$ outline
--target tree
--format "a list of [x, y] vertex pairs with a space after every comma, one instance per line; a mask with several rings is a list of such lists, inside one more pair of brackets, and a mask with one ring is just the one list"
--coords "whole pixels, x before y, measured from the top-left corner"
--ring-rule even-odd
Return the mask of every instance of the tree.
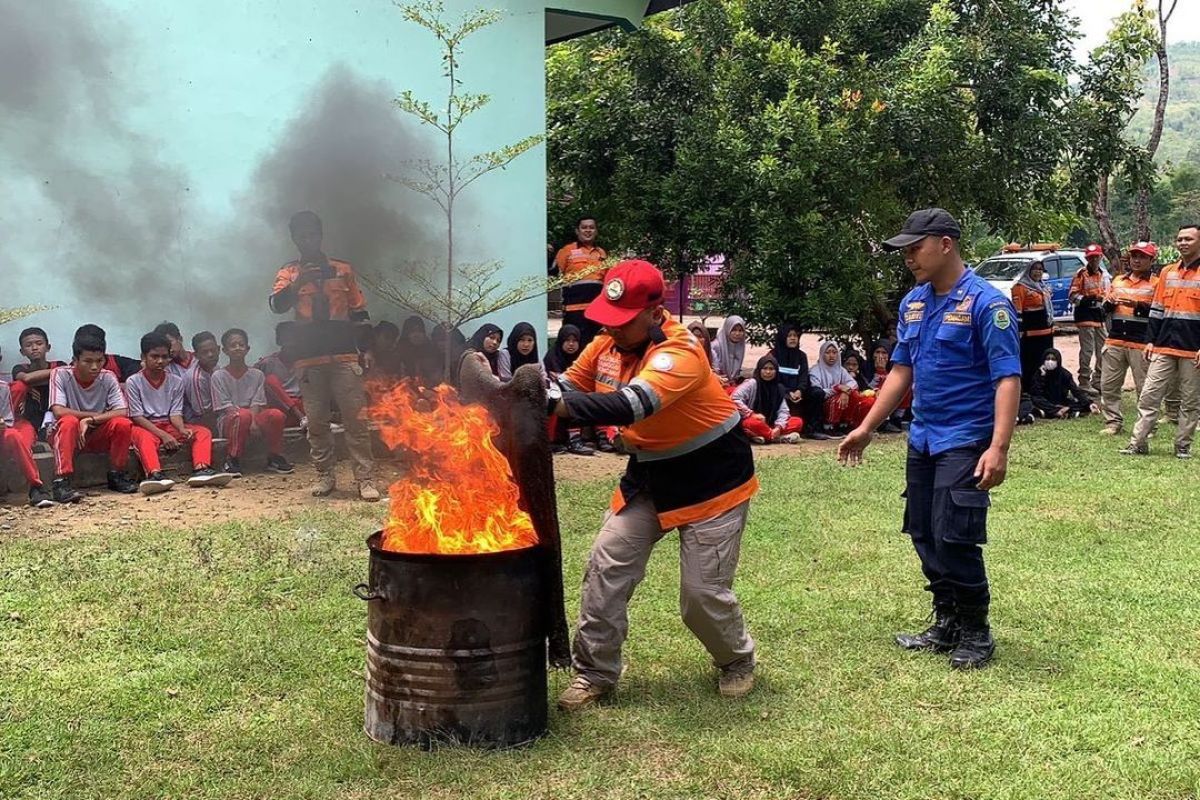
[[[411, 173], [392, 177], [404, 186], [429, 198], [443, 213], [446, 223], [446, 254], [444, 263], [421, 263], [402, 265], [396, 277], [369, 275], [366, 279], [386, 300], [451, 328], [545, 293], [557, 284], [536, 277], [508, 284], [498, 277], [501, 262], [463, 263], [455, 255], [455, 205], [466, 190], [486, 174], [503, 169], [543, 141], [543, 135], [531, 135], [515, 143], [464, 158], [456, 149], [456, 131], [474, 114], [490, 104], [490, 95], [463, 92], [459, 76], [459, 59], [467, 38], [499, 20], [500, 11], [478, 10], [465, 13], [456, 23], [446, 23], [441, 0], [429, 0], [409, 5], [397, 4], [405, 19], [432, 33], [441, 45], [443, 74], [448, 84], [445, 105], [441, 110], [405, 91], [394, 101], [398, 109], [437, 131], [444, 140], [445, 161], [425, 159], [410, 162]], [[451, 347], [446, 347], [445, 375], [451, 372]]]
[[897, 260], [880, 258], [880, 244], [914, 207], [938, 204], [979, 225], [982, 240], [998, 231], [1035, 238], [1047, 216], [1062, 212], [1061, 154], [1065, 151], [1071, 23], [1056, 0], [875, 0], [864, 2], [709, 0], [657, 18], [636, 35], [594, 37], [554, 48], [548, 62], [550, 192], [553, 196], [551, 229], [566, 230], [568, 220], [586, 208], [600, 217], [609, 249], [641, 253], [677, 274], [692, 271], [710, 254], [727, 256], [726, 303], [746, 317], [760, 338], [784, 318], [811, 327], [870, 337], [880, 332], [910, 277]]

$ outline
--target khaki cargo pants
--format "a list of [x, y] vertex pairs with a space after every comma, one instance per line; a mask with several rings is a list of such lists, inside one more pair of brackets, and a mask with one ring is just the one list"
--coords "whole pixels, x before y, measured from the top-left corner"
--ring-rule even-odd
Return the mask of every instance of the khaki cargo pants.
[[[581, 607], [573, 651], [573, 667], [594, 685], [604, 687], [615, 685], [622, 671], [621, 648], [628, 632], [627, 608], [634, 591], [643, 578], [653, 547], [664, 537], [653, 501], [642, 491], [618, 515], [608, 511], [592, 549], [583, 580]], [[754, 643], [747, 632], [740, 606], [732, 588], [749, 507], [749, 501], [713, 518], [679, 527], [680, 557], [680, 611], [685, 624], [707, 649], [715, 665], [722, 667], [754, 656]]]
[[1158, 418], [1160, 407], [1173, 386], [1178, 386], [1180, 398], [1179, 416], [1175, 444], [1176, 449], [1190, 449], [1200, 413], [1200, 371], [1196, 368], [1194, 359], [1161, 354], [1154, 354], [1151, 359], [1142, 391], [1139, 396], [1138, 408], [1139, 416], [1130, 443], [1137, 447], [1144, 446]]
[[1079, 353], [1078, 382], [1081, 389], [1095, 399], [1101, 397], [1103, 376], [1107, 368], [1104, 366], [1103, 357], [1107, 332], [1104, 326], [1095, 327], [1078, 327]]
[[300, 387], [308, 422], [308, 438], [312, 460], [319, 475], [331, 473], [336, 465], [335, 442], [329, 425], [333, 404], [339, 409], [345, 430], [346, 443], [353, 464], [354, 478], [359, 481], [369, 481], [374, 467], [368, 428], [361, 412], [365, 404], [365, 397], [361, 366], [352, 362], [334, 362], [301, 368]]
[[1121, 409], [1122, 395], [1127, 370], [1132, 373], [1135, 385], [1136, 397], [1140, 397], [1143, 388], [1147, 370], [1148, 362], [1140, 348], [1131, 348], [1118, 345], [1106, 345], [1103, 352], [1102, 363], [1101, 404], [1106, 424], [1121, 427], [1124, 420]]

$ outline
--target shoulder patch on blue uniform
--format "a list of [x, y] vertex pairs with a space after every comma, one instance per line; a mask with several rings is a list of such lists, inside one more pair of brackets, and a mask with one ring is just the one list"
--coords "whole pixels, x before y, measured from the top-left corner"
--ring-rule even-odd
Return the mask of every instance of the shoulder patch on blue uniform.
[[1005, 330], [1010, 327], [1012, 320], [1011, 316], [1006, 308], [999, 308], [993, 311], [992, 320], [994, 327], [999, 330]]

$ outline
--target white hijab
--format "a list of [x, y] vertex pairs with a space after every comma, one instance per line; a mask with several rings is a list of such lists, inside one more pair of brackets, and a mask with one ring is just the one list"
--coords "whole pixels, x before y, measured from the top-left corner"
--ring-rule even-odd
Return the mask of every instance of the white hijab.
[[745, 353], [745, 340], [739, 343], [730, 342], [729, 334], [735, 326], [746, 327], [744, 318], [734, 315], [726, 318], [712, 346], [714, 370], [729, 379], [736, 380], [741, 378]]
[[[815, 364], [810, 368], [810, 380], [814, 386], [820, 388], [829, 394], [838, 386], [853, 385], [857, 387], [855, 379], [842, 365], [838, 345], [829, 339], [820, 343], [818, 354]], [[830, 365], [825, 362], [824, 355], [830, 347], [838, 355], [834, 365]]]

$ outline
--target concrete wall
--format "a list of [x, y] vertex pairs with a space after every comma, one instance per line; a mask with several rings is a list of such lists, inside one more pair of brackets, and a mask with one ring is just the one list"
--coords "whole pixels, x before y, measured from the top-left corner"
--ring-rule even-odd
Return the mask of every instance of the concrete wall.
[[[405, 169], [405, 160], [435, 154], [436, 139], [395, 110], [389, 101], [406, 88], [434, 102], [445, 94], [433, 37], [405, 21], [390, 0], [272, 0], [166, 3], [149, 0], [0, 0], [0, 187], [0, 249], [6, 288], [0, 305], [51, 304], [59, 308], [0, 328], [6, 368], [17, 362], [16, 334], [25, 323], [47, 327], [59, 358], [69, 358], [71, 332], [82, 322], [97, 322], [109, 330], [110, 350], [136, 355], [138, 336], [166, 317], [177, 321], [187, 334], [239, 325], [251, 330], [253, 350], [267, 353], [274, 323], [265, 303], [276, 268], [294, 255], [285, 226], [291, 212], [310, 207], [326, 220], [327, 253], [349, 259], [363, 270], [388, 270], [406, 260], [439, 254], [444, 246], [442, 224], [429, 202], [383, 176]], [[467, 90], [492, 93], [494, 102], [462, 129], [460, 146], [465, 153], [485, 150], [544, 130], [544, 5], [523, 0], [492, 0], [484, 5], [505, 9], [504, 20], [470, 39], [460, 70]], [[509, 167], [478, 182], [464, 207], [457, 244], [466, 259], [502, 259], [506, 278], [543, 273], [545, 240], [544, 150], [540, 147]], [[503, 312], [495, 321], [507, 330], [518, 319], [544, 319], [544, 299]], [[371, 316], [399, 321], [407, 314], [374, 299]], [[450, 17], [480, 3], [447, 0]]]

